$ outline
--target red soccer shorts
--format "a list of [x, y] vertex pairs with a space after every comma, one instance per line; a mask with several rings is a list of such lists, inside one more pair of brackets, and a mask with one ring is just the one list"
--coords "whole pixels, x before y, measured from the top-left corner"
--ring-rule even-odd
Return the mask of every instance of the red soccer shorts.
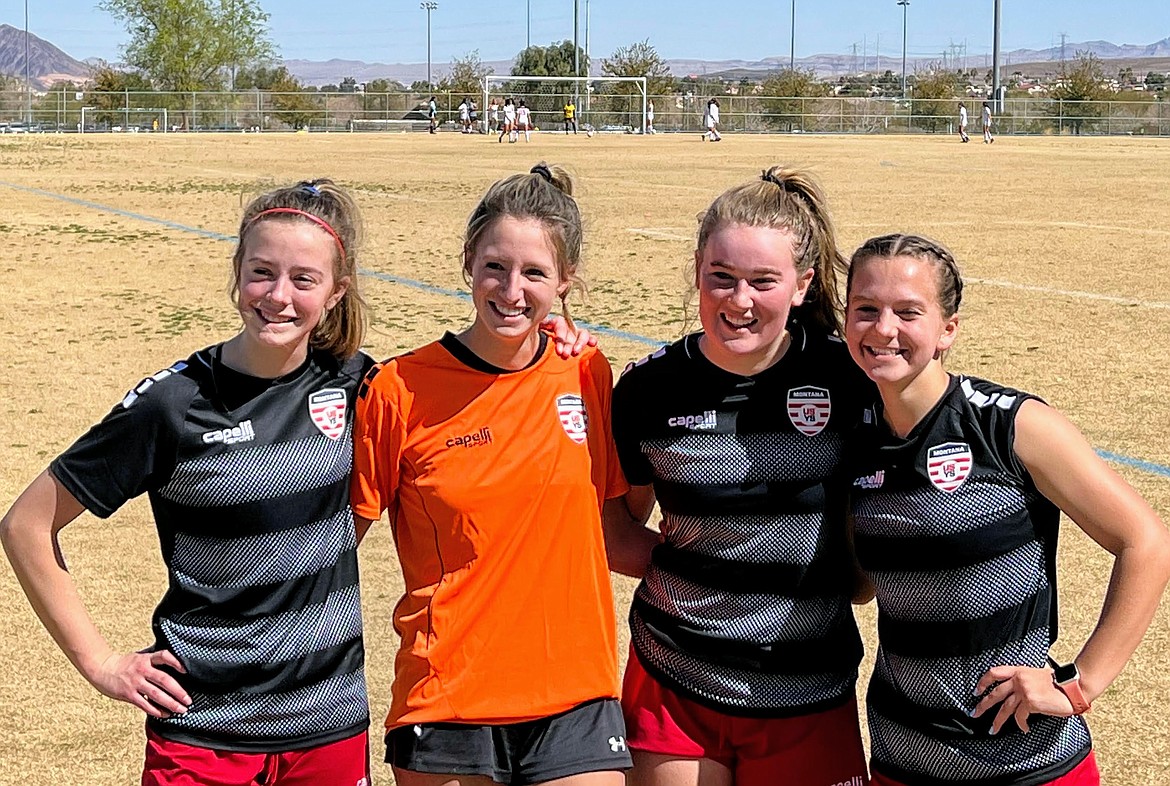
[[313, 748], [279, 753], [250, 753], [210, 749], [167, 740], [148, 729], [142, 786], [240, 786], [244, 784], [270, 786], [369, 786], [368, 734], [364, 732], [351, 738]]
[[635, 653], [631, 652], [624, 677], [622, 703], [627, 725], [627, 738], [637, 769], [639, 752], [694, 759], [707, 758], [732, 769], [735, 786], [771, 785], [776, 783], [821, 784], [828, 786], [863, 786], [868, 781], [856, 699], [830, 710], [787, 718], [755, 718], [734, 716], [714, 710], [676, 694], [647, 673]]
[[[1054, 780], [1048, 782], [1042, 786], [1100, 786], [1101, 781], [1099, 771], [1095, 759], [1095, 753], [1090, 751], [1089, 755], [1070, 772]], [[875, 773], [870, 782], [870, 786], [904, 786], [899, 782], [885, 777]]]

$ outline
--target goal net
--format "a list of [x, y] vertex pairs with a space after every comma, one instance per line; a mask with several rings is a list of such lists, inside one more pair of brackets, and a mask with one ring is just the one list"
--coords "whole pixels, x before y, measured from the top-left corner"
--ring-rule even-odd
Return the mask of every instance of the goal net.
[[148, 108], [128, 107], [106, 108], [85, 105], [81, 110], [81, 119], [79, 132], [157, 132], [164, 133], [169, 131], [167, 108]]
[[[491, 101], [501, 106], [506, 98], [512, 98], [516, 105], [523, 99], [538, 129], [564, 131], [564, 107], [571, 101], [575, 107], [575, 118], [580, 129], [591, 128], [602, 132], [644, 133], [646, 125], [647, 81], [645, 77], [591, 77], [505, 76], [492, 75], [484, 77], [480, 118], [491, 123]], [[502, 120], [502, 107], [499, 112]]]

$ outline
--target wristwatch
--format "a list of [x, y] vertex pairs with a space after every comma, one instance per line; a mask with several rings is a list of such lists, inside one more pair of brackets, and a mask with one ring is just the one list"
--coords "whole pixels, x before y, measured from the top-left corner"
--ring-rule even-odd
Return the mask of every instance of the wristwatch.
[[1055, 685], [1070, 701], [1075, 715], [1082, 715], [1088, 713], [1091, 709], [1091, 703], [1085, 696], [1080, 684], [1080, 676], [1078, 668], [1075, 662], [1062, 665], [1050, 660], [1050, 664], [1053, 669], [1053, 680]]

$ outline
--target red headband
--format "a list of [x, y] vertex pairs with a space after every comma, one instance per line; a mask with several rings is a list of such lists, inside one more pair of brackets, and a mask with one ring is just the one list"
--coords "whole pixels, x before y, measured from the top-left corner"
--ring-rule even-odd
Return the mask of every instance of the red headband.
[[342, 266], [346, 261], [346, 252], [340, 236], [330, 224], [322, 218], [300, 209], [288, 207], [277, 207], [262, 211], [254, 216], [248, 223], [249, 227], [262, 217], [274, 214], [289, 214], [302, 216], [310, 220], [328, 232], [336, 242], [341, 256]]

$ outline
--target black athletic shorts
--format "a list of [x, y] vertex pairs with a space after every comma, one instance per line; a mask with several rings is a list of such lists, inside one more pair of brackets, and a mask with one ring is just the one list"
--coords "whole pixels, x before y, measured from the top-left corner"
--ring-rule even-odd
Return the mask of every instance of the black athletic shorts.
[[386, 761], [394, 767], [423, 773], [486, 776], [499, 783], [521, 786], [589, 772], [630, 769], [632, 763], [625, 739], [625, 727], [619, 701], [611, 699], [598, 699], [578, 706], [561, 714], [515, 724], [487, 725], [440, 723], [413, 725], [396, 728], [386, 734]]

